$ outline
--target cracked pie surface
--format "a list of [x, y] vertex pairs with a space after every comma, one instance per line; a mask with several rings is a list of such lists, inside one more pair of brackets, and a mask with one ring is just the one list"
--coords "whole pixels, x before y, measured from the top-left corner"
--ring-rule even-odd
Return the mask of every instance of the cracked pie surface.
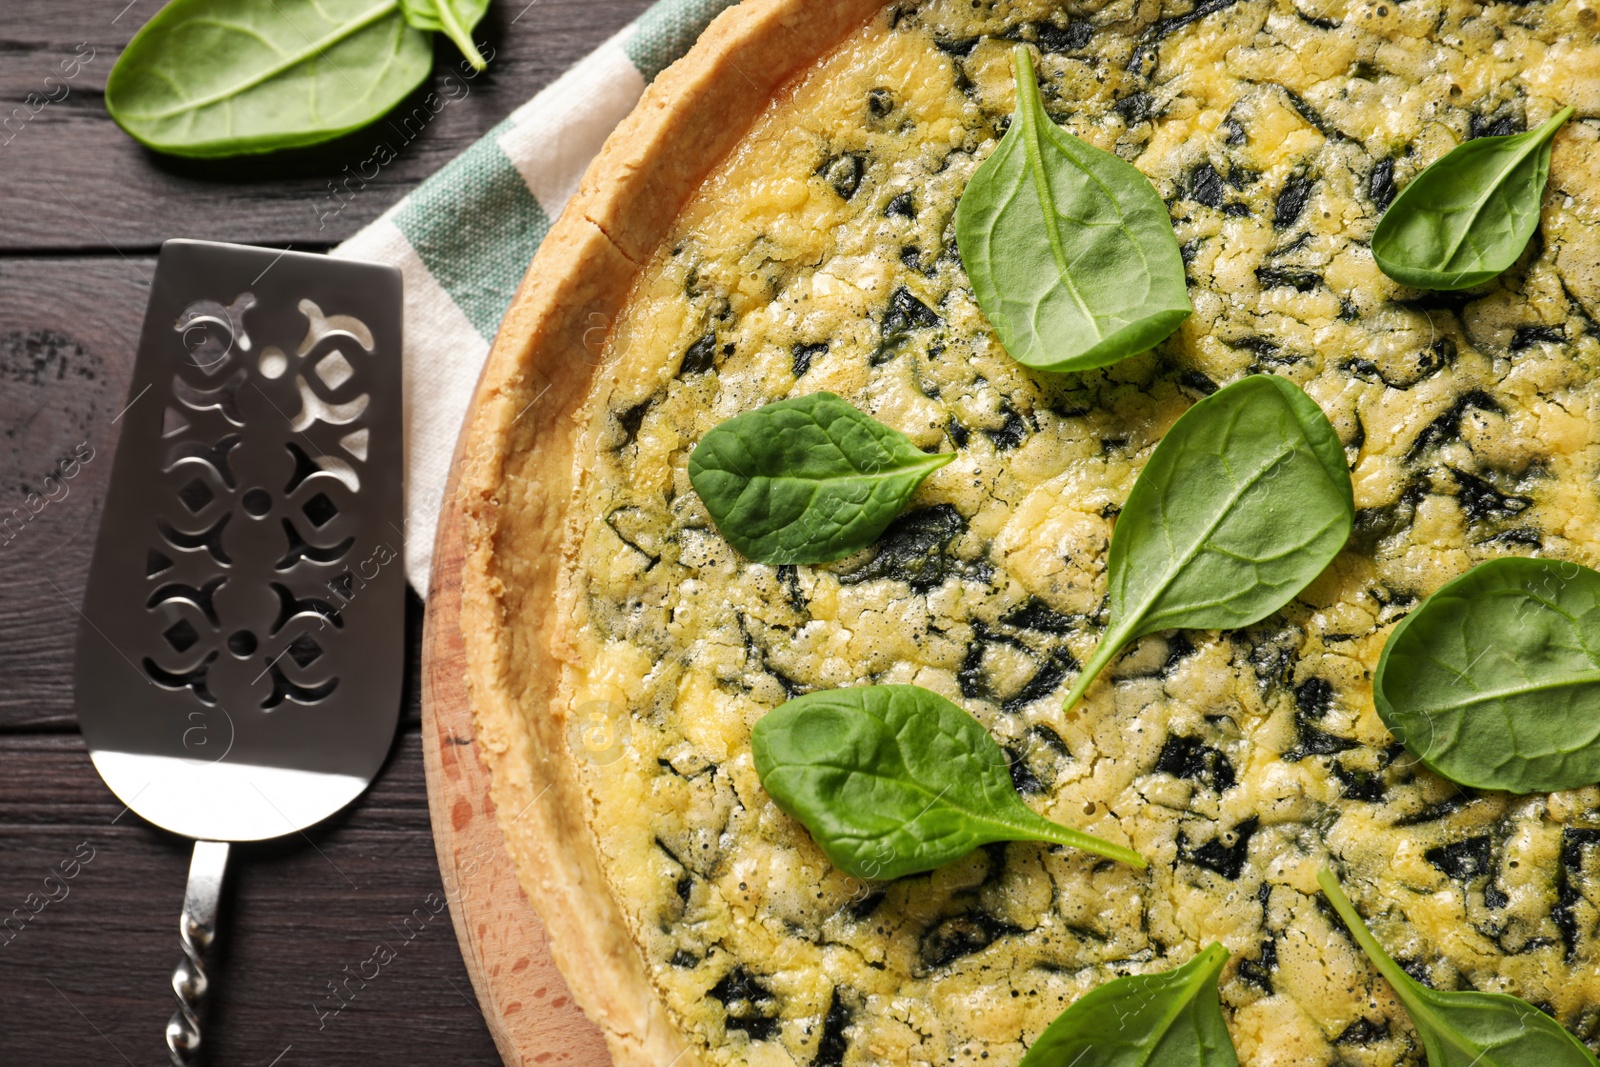
[[[1455, 786], [1415, 763], [1375, 715], [1369, 679], [1390, 628], [1424, 597], [1477, 562], [1513, 553], [1600, 563], [1600, 325], [1600, 38], [1592, 0], [1484, 4], [1453, 0], [1126, 0], [1078, 5], [933, 1], [854, 11], [721, 145], [720, 162], [654, 195], [659, 225], [634, 244], [596, 208], [589, 217], [632, 287], [575, 307], [604, 314], [497, 356], [505, 413], [556, 381], [561, 447], [505, 416], [477, 431], [502, 457], [478, 477], [476, 613], [467, 620], [479, 730], [498, 753], [498, 804], [551, 788], [528, 821], [502, 824], [569, 976], [621, 1061], [767, 1065], [1012, 1064], [1066, 1005], [1111, 977], [1174, 968], [1215, 939], [1231, 952], [1220, 995], [1243, 1064], [1424, 1064], [1408, 1018], [1319, 897], [1314, 874], [1331, 854], [1376, 933], [1411, 975], [1436, 987], [1509, 992], [1535, 1003], [1592, 1046], [1600, 1039], [1600, 789], [1517, 797]], [[1332, 566], [1284, 610], [1243, 631], [1156, 634], [1130, 646], [1069, 713], [1061, 701], [1105, 626], [1107, 547], [1120, 507], [1155, 443], [1195, 400], [1260, 371], [1292, 378], [1323, 408], [1344, 445], [1356, 496], [1356, 532]], [[1051, 119], [1140, 168], [1171, 210], [1195, 313], [1153, 351], [1083, 374], [1033, 372], [1008, 358], [978, 309], [955, 248], [952, 214], [969, 177], [1002, 135], [1013, 107], [1010, 48], [1032, 45]], [[749, 751], [752, 724], [788, 698], [820, 689], [914, 682], [974, 714], [1007, 753], [1015, 786], [1039, 814], [1136, 849], [1151, 861], [1143, 871], [1046, 843], [992, 844], [933, 872], [874, 884], [841, 873], [761, 788]], [[874, 546], [833, 564], [771, 567], [742, 559], [718, 533], [686, 475], [690, 449], [717, 423], [772, 401], [829, 390], [931, 451], [955, 452]], [[1367, 242], [1395, 190], [1461, 139], [1531, 129], [1567, 103], [1579, 114], [1556, 138], [1540, 234], [1511, 271], [1465, 294], [1407, 290], [1378, 271]], [[684, 62], [707, 78], [737, 78], [730, 22]], [[560, 344], [590, 358], [533, 357]], [[604, 155], [585, 196], [602, 196]], [[759, 33], [800, 33], [775, 17]]]

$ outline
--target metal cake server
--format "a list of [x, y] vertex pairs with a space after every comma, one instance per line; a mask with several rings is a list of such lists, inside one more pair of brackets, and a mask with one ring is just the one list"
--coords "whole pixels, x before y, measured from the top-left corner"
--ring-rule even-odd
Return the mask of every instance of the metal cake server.
[[78, 630], [74, 694], [81, 728], [99, 774], [125, 805], [161, 828], [196, 839], [180, 926], [183, 954], [171, 980], [179, 1005], [165, 1031], [173, 1064], [186, 1066], [201, 1044], [197, 1010], [208, 988], [201, 955], [212, 941], [229, 844], [294, 833], [339, 810], [365, 789], [394, 741], [403, 671], [401, 279], [395, 268], [316, 255], [176, 239], [163, 245], [154, 278]]

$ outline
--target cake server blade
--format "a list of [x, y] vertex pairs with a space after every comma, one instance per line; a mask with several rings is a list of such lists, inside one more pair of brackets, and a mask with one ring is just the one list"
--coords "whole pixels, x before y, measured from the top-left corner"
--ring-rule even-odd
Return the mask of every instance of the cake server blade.
[[317, 255], [178, 239], [162, 245], [133, 373], [78, 629], [74, 678], [77, 715], [95, 767], [125, 805], [159, 827], [197, 840], [180, 927], [184, 956], [172, 978], [179, 1004], [166, 1033], [173, 1064], [187, 1065], [200, 1045], [197, 1009], [208, 985], [200, 957], [212, 938], [229, 842], [267, 839], [297, 831], [341, 809], [369, 784], [394, 741], [403, 671], [401, 280], [395, 268]]

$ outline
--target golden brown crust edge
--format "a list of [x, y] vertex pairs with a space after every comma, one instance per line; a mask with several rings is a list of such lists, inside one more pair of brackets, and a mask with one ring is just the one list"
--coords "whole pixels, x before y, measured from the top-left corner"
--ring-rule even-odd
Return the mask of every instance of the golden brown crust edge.
[[529, 268], [491, 350], [459, 446], [459, 491], [446, 506], [459, 508], [463, 541], [461, 630], [466, 654], [466, 680], [481, 752], [491, 770], [493, 803], [524, 889], [546, 925], [554, 958], [580, 1005], [601, 1027], [616, 1064], [698, 1063], [656, 996], [620, 912], [608, 891], [583, 814], [585, 801], [567, 756], [559, 665], [569, 637], [551, 611], [566, 558], [578, 413], [600, 368], [604, 338], [635, 278], [708, 170], [734, 146], [777, 90], [882, 6], [879, 0], [746, 0], [718, 17], [688, 54], [661, 74], [605, 144]]

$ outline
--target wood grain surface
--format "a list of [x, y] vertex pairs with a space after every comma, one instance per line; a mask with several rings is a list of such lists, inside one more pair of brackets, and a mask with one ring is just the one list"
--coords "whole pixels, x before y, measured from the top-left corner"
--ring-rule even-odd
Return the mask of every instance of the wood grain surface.
[[608, 1067], [612, 1062], [599, 1029], [581, 1012], [551, 958], [544, 928], [520, 885], [490, 798], [490, 773], [478, 754], [465, 686], [465, 658], [460, 626], [462, 548], [458, 509], [445, 508], [435, 552], [423, 648], [424, 669], [421, 732], [436, 845], [466, 966], [478, 992], [481, 1009], [507, 1067], [533, 1067], [553, 1060], [575, 1067]]
[[[203, 165], [161, 159], [129, 141], [104, 113], [101, 91], [119, 49], [160, 6], [158, 0], [8, 0], [0, 26], [0, 455], [0, 517], [22, 505], [60, 458], [84, 443], [95, 451], [62, 497], [0, 536], [0, 998], [8, 1024], [0, 1028], [0, 1065], [150, 1065], [167, 1062], [161, 1033], [174, 1004], [167, 980], [179, 953], [176, 933], [190, 846], [128, 814], [99, 780], [75, 729], [70, 676], [74, 628], [153, 265], [149, 256], [167, 238], [184, 236], [316, 250], [348, 237], [648, 5], [645, 0], [495, 0], [482, 32], [497, 54], [468, 96], [446, 107], [342, 212], [325, 217], [327, 183], [371, 154], [373, 133], [290, 156]], [[427, 812], [419, 705], [420, 600], [408, 604], [408, 679], [400, 734], [373, 787], [346, 811], [298, 836], [236, 849], [225, 897], [203, 1063], [255, 1067], [319, 1064], [492, 1065], [501, 1062], [450, 928]], [[65, 98], [18, 123], [14, 112], [82, 44], [95, 51]], [[434, 80], [456, 61], [445, 47]]]

